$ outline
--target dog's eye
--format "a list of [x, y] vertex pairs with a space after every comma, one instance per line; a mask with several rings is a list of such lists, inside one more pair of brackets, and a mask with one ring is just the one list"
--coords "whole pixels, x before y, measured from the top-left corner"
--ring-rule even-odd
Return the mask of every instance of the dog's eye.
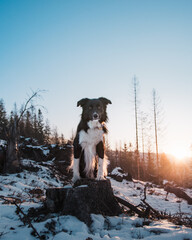
[[101, 106], [96, 107], [99, 109], [101, 109]]
[[92, 109], [94, 108], [91, 106], [89, 106], [90, 111]]

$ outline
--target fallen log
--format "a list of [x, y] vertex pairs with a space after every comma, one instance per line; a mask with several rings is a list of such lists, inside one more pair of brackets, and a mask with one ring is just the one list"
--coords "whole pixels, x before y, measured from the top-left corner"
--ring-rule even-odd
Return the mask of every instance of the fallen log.
[[115, 197], [119, 203], [127, 207], [131, 210], [137, 214], [141, 217], [146, 217], [146, 213], [148, 212], [144, 211], [143, 211], [134, 205], [123, 199], [117, 196], [115, 196]]
[[164, 188], [165, 191], [167, 191], [167, 196], [168, 194], [168, 193], [172, 193], [174, 194], [179, 198], [181, 198], [187, 201], [188, 203], [188, 204], [192, 205], [192, 198], [185, 193], [184, 191], [177, 187], [169, 186], [171, 185], [166, 185]]

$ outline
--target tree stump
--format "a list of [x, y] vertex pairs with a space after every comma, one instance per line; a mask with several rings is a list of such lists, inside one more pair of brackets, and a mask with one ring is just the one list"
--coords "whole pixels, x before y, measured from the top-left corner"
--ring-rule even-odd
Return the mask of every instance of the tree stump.
[[112, 187], [109, 179], [100, 181], [89, 179], [81, 179], [76, 182], [73, 187], [55, 188], [50, 188], [46, 190], [46, 205], [48, 209], [52, 212], [60, 212], [65, 215], [71, 215], [75, 216], [80, 220], [84, 222], [88, 225], [92, 223], [90, 214], [100, 214], [110, 216], [114, 216], [118, 215], [122, 213], [121, 208], [118, 203], [113, 193]]

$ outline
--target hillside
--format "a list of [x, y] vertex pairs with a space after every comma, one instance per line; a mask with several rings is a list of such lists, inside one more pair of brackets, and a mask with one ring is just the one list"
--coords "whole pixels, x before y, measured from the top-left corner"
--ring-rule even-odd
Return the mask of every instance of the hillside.
[[[58, 214], [47, 214], [42, 212], [39, 214], [34, 214], [36, 209], [43, 206], [43, 202], [45, 199], [45, 189], [51, 187], [71, 187], [70, 178], [60, 173], [55, 167], [54, 159], [46, 162], [37, 162], [33, 160], [22, 159], [23, 172], [16, 174], [10, 174], [0, 175], [0, 238], [3, 240], [14, 239], [12, 240], [23, 239], [39, 239], [35, 235], [34, 230], [44, 239], [52, 239], [57, 240], [66, 239], [81, 240], [114, 239], [160, 239], [179, 239], [183, 240], [192, 239], [192, 229], [183, 225], [176, 225], [168, 220], [146, 219], [140, 218], [127, 210], [122, 216], [110, 217], [99, 215], [92, 215], [93, 222], [90, 228], [73, 216], [62, 216]], [[179, 199], [173, 194], [169, 194], [167, 198], [164, 189], [151, 184], [147, 189], [147, 196], [146, 200], [153, 208], [187, 220], [190, 225], [192, 219], [192, 205], [189, 205], [185, 200]], [[119, 182], [110, 178], [115, 195], [119, 196], [124, 199], [136, 205], [142, 204], [141, 200], [144, 193], [145, 182], [137, 181], [130, 182], [126, 180]], [[185, 189], [188, 195], [192, 196], [192, 190]], [[29, 219], [34, 229], [28, 224]]]

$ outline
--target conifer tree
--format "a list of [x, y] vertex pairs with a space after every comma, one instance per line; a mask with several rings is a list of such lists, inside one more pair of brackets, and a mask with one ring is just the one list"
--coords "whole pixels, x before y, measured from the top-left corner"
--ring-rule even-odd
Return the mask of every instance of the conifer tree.
[[150, 178], [150, 175], [153, 176], [155, 172], [155, 168], [154, 159], [152, 154], [149, 148], [148, 152], [148, 156], [146, 157], [148, 157], [147, 162], [147, 172]]
[[52, 143], [55, 144], [59, 145], [60, 144], [58, 131], [56, 127], [53, 129], [52, 139]]
[[133, 158], [133, 146], [131, 142], [130, 142], [128, 146], [128, 151], [127, 155], [128, 159], [128, 166], [129, 164], [128, 168], [129, 168], [128, 172], [132, 174], [130, 175], [133, 175], [133, 169], [134, 165]]
[[165, 153], [162, 153], [160, 156], [159, 172], [160, 177], [163, 179], [171, 180], [171, 173], [172, 171], [171, 164]]
[[33, 133], [32, 118], [30, 111], [28, 111], [30, 110], [26, 111], [25, 122], [25, 137], [32, 137]]
[[0, 99], [0, 139], [4, 139], [4, 140], [6, 139], [5, 130], [7, 126], [8, 122], [6, 115], [6, 112], [4, 104], [3, 99]]
[[60, 142], [63, 147], [65, 144], [65, 140], [63, 132], [61, 135]]
[[38, 124], [37, 117], [36, 113], [34, 113], [33, 118], [33, 133], [32, 137], [35, 139], [38, 139]]
[[51, 130], [49, 122], [49, 120], [47, 119], [45, 124], [44, 131], [44, 139], [46, 144], [49, 144], [50, 142]]
[[43, 128], [44, 130], [43, 115], [41, 109], [38, 109], [37, 125], [37, 129], [38, 137], [37, 139], [40, 144], [43, 144], [44, 142], [44, 133]]

